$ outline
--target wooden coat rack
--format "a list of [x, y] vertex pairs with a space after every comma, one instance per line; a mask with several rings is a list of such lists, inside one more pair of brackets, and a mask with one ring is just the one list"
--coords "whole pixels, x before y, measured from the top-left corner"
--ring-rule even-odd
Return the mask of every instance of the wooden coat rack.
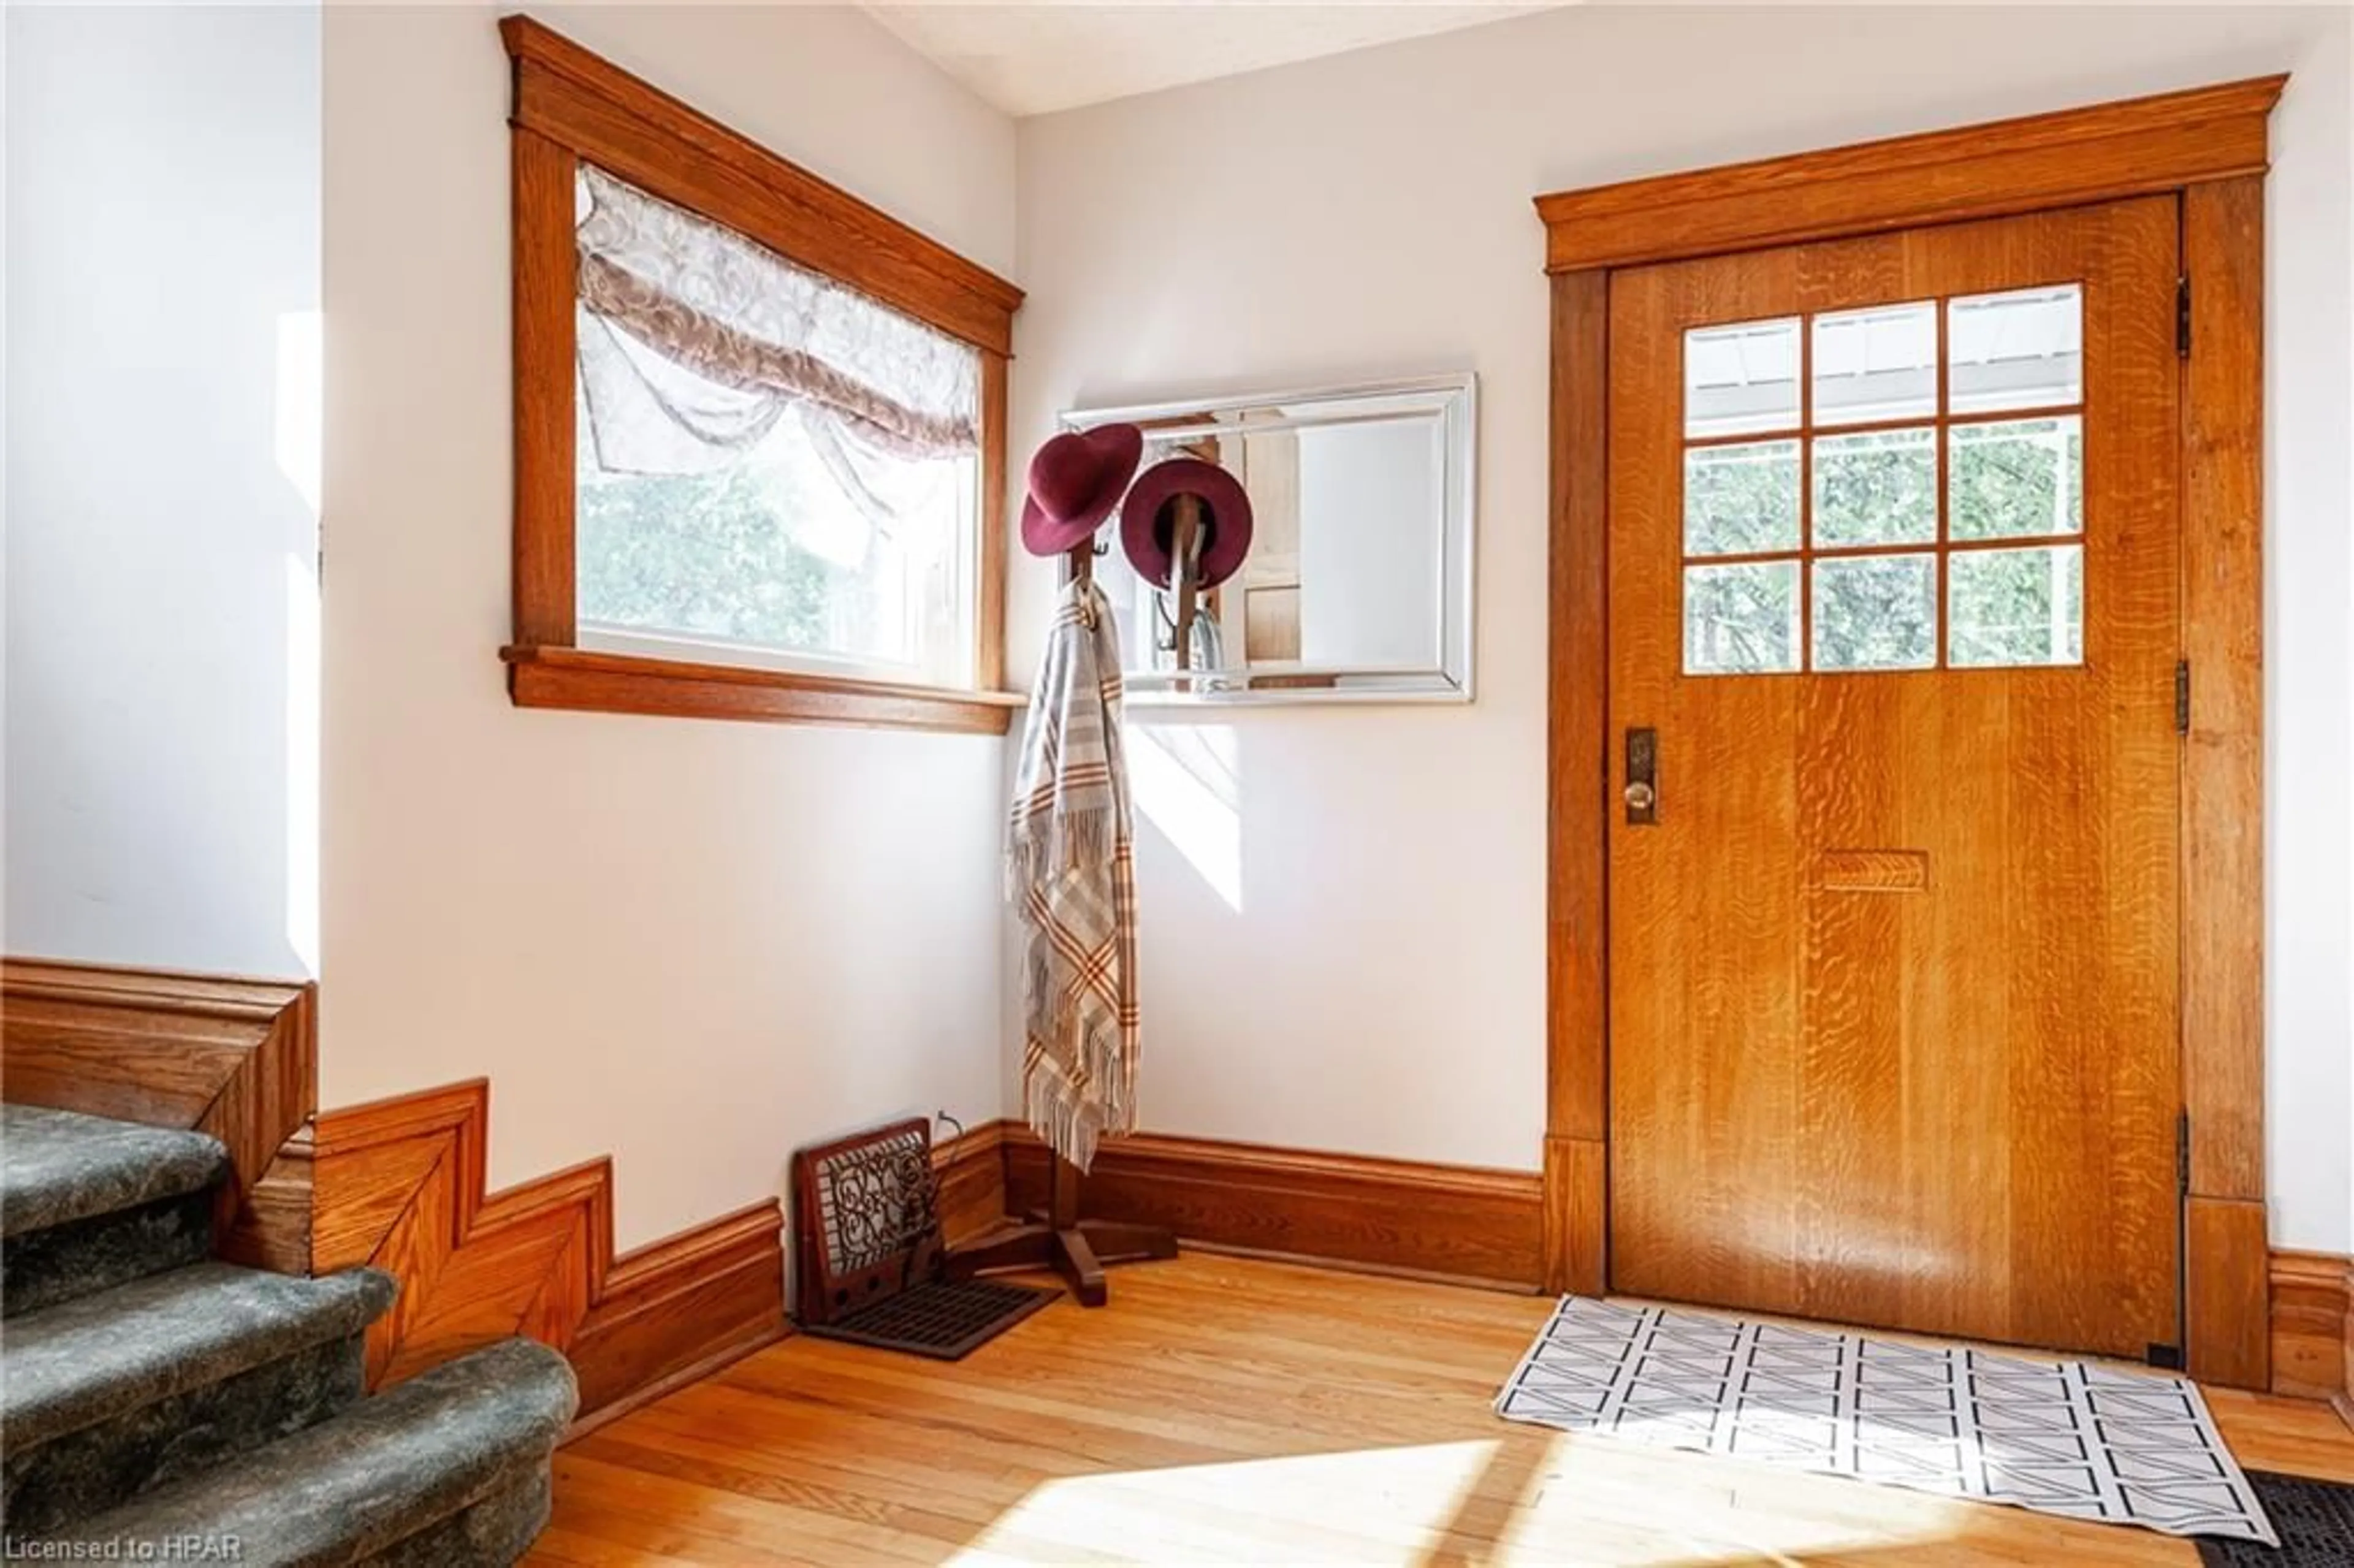
[[[1081, 1171], [1057, 1153], [1052, 1157], [1049, 1204], [1026, 1215], [1023, 1223], [949, 1250], [948, 1264], [952, 1277], [1017, 1269], [1052, 1269], [1065, 1279], [1081, 1306], [1098, 1307], [1108, 1302], [1105, 1266], [1124, 1262], [1173, 1258], [1179, 1249], [1172, 1231], [1158, 1225], [1079, 1217]], [[1179, 669], [1190, 668], [1190, 632], [1194, 615], [1199, 503], [1192, 495], [1175, 497], [1173, 552], [1179, 599], [1176, 655]], [[1066, 556], [1071, 582], [1092, 583], [1095, 546], [1091, 538], [1073, 547]]]
[[950, 1250], [948, 1262], [952, 1277], [966, 1278], [983, 1273], [1017, 1269], [1052, 1269], [1065, 1279], [1081, 1306], [1104, 1306], [1109, 1298], [1104, 1271], [1106, 1266], [1127, 1262], [1175, 1257], [1178, 1250], [1174, 1234], [1163, 1226], [1078, 1217], [1081, 1173], [1076, 1166], [1058, 1155], [1053, 1158], [1049, 1206], [1030, 1213], [1023, 1223]]
[[1193, 494], [1181, 493], [1173, 498], [1172, 553], [1177, 603], [1174, 634], [1175, 666], [1181, 672], [1192, 669], [1192, 632], [1198, 612], [1199, 555], [1201, 543], [1200, 502]]

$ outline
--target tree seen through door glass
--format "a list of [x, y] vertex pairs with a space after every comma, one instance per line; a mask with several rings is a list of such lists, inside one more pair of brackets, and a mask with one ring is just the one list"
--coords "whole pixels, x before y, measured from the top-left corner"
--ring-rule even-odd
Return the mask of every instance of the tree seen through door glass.
[[1796, 440], [1690, 448], [1685, 454], [1684, 550], [1690, 556], [1773, 553], [1797, 547], [1800, 524], [1799, 450]]
[[1790, 560], [1688, 567], [1683, 573], [1685, 669], [1693, 673], [1772, 673], [1799, 669], [1799, 583], [1797, 561]]
[[2053, 418], [1954, 426], [1949, 429], [1950, 535], [1959, 540], [2077, 535], [2083, 531], [2083, 461], [2081, 417], [2071, 415]]
[[1818, 547], [1933, 542], [1937, 533], [1936, 440], [1934, 427], [1814, 438], [1812, 444], [1812, 540]]
[[1854, 671], [1927, 668], [1935, 663], [1936, 591], [1935, 556], [1925, 554], [1819, 557], [1813, 566], [1812, 663], [1817, 670]]
[[1954, 666], [2004, 666], [2075, 664], [2083, 661], [2083, 546], [2067, 545], [2023, 549], [1995, 549], [1956, 552], [1949, 562], [1947, 662]]

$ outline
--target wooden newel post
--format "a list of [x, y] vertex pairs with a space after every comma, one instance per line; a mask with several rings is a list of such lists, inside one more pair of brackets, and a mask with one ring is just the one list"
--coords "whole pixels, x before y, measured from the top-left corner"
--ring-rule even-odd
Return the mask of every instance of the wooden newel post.
[[[1050, 1156], [1048, 1202], [1044, 1208], [1031, 1211], [1023, 1221], [949, 1250], [948, 1266], [952, 1277], [966, 1278], [990, 1271], [1052, 1269], [1062, 1276], [1081, 1305], [1094, 1307], [1108, 1303], [1105, 1265], [1176, 1256], [1177, 1245], [1172, 1232], [1163, 1226], [1079, 1218], [1082, 1172], [1061, 1156]], [[1072, 582], [1092, 580], [1093, 545], [1091, 539], [1076, 546], [1066, 556]], [[1188, 561], [1185, 597], [1181, 602], [1180, 662], [1189, 619], [1191, 565]], [[1192, 515], [1193, 499], [1180, 499], [1181, 518]]]

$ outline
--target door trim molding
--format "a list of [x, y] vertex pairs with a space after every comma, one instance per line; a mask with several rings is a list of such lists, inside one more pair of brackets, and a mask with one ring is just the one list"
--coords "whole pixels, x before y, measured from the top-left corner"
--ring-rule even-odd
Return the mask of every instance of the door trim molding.
[[2270, 112], [2288, 78], [2274, 77], [1541, 196], [1552, 316], [1549, 632], [1547, 1128], [1544, 1150], [1544, 1278], [1547, 1289], [1600, 1292], [1609, 1284], [1607, 955], [1607, 302], [1613, 268], [2172, 192], [2180, 196], [2192, 349], [2182, 366], [2183, 628], [2193, 687], [2182, 778], [2181, 1096], [2193, 1128], [2185, 1245], [2185, 1362], [2205, 1383], [2263, 1389], [2271, 1380], [2263, 1126], [2262, 434], [2263, 205]]
[[2288, 79], [2278, 75], [2071, 110], [1551, 194], [1535, 198], [1547, 231], [1546, 270], [1556, 273], [1691, 258], [2179, 191], [2201, 183], [2263, 174], [2267, 166], [2267, 118]]

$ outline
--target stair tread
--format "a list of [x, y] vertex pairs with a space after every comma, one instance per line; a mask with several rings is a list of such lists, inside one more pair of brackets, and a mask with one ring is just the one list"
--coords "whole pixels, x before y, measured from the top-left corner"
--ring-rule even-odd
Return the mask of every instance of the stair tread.
[[206, 1473], [175, 1483], [48, 1539], [69, 1542], [208, 1537], [238, 1540], [240, 1565], [347, 1563], [372, 1555], [542, 1467], [577, 1408], [577, 1385], [565, 1358], [534, 1340], [502, 1341], [363, 1400], [334, 1417]]
[[0, 1105], [0, 1237], [8, 1237], [201, 1190], [219, 1179], [228, 1165], [226, 1149], [219, 1140], [196, 1131], [145, 1126], [53, 1108], [13, 1104]]
[[397, 1287], [389, 1275], [360, 1268], [313, 1279], [207, 1262], [155, 1275], [8, 1320], [4, 1380], [0, 1380], [0, 1427], [11, 1447], [28, 1447], [114, 1415], [365, 1330], [391, 1302]]

